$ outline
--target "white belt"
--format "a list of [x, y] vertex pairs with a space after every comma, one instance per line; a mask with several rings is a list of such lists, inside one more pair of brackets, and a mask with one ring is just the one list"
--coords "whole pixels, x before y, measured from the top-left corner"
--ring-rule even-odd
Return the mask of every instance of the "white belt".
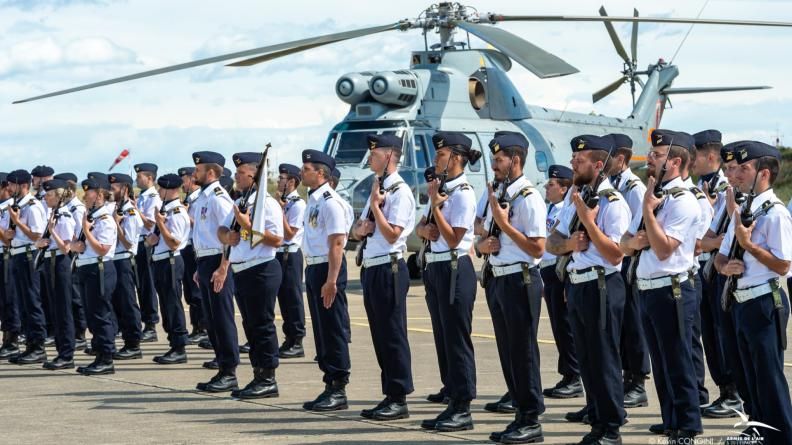
[[305, 257], [307, 265], [315, 265], [324, 263], [328, 262], [328, 258], [327, 254], [322, 256], [309, 256]]
[[64, 255], [62, 251], [59, 250], [61, 249], [54, 249], [50, 250], [47, 250], [44, 254], [44, 258], [51, 258], [53, 254], [53, 252], [55, 252], [55, 256], [60, 256]]
[[[597, 268], [593, 268], [589, 271], [582, 273], [578, 273], [575, 269], [568, 272], [569, 279], [572, 284], [578, 284], [587, 282], [597, 280], [599, 276]], [[614, 271], [608, 272], [606, 269], [605, 276], [608, 276], [616, 272]]]
[[300, 246], [296, 244], [289, 244], [291, 245], [286, 245], [282, 246], [277, 249], [277, 252], [287, 252], [287, 251], [291, 253], [296, 252], [300, 249]]
[[166, 251], [161, 253], [153, 254], [151, 258], [153, 262], [155, 262], [169, 258], [172, 256], [180, 256], [180, 252], [178, 251]]
[[540, 261], [539, 266], [540, 270], [546, 267], [555, 265], [557, 262], [557, 257], [556, 257], [552, 259], [544, 260]]
[[28, 252], [32, 247], [32, 244], [28, 244], [23, 246], [13, 247], [10, 250], [11, 257], [22, 253]]
[[[451, 252], [449, 251], [447, 252], [436, 253], [428, 252], [426, 254], [426, 264], [437, 262], [451, 261]], [[457, 258], [462, 257], [467, 255], [468, 253], [467, 251], [457, 250]]]
[[709, 252], [705, 252], [701, 254], [700, 254], [698, 258], [699, 262], [704, 262], [708, 261], [711, 257], [712, 254]]
[[738, 289], [734, 290], [733, 294], [735, 299], [738, 303], [742, 303], [764, 295], [774, 292], [769, 282], [756, 286], [744, 289]]
[[195, 249], [195, 252], [196, 258], [200, 258], [209, 256], [218, 255], [222, 253], [222, 249], [218, 248], [211, 248], [207, 249]]
[[270, 261], [274, 259], [274, 257], [269, 257], [265, 258], [258, 258], [251, 260], [243, 262], [237, 263], [232, 263], [231, 268], [234, 273], [238, 273], [258, 265], [263, 264]]
[[523, 270], [523, 263], [517, 263], [509, 265], [502, 266], [498, 266], [492, 265], [492, 272], [494, 277], [499, 277], [508, 275], [516, 273], [521, 273]]
[[[650, 290], [657, 289], [670, 286], [672, 285], [672, 276], [666, 276], [658, 278], [650, 279], [638, 279], [638, 290]], [[685, 272], [677, 275], [679, 279], [679, 283], [685, 282], [689, 277], [689, 272]]]
[[78, 258], [75, 263], [77, 267], [80, 267], [88, 265], [95, 264], [99, 263], [101, 259], [103, 261], [102, 257], [91, 257], [89, 258]]
[[[388, 255], [384, 255], [368, 258], [363, 258], [363, 267], [367, 268], [376, 266], [384, 264], [389, 264], [391, 261], [391, 254], [386, 254]], [[403, 258], [402, 253], [396, 253], [397, 260]]]
[[133, 252], [125, 251], [124, 252], [120, 252], [115, 254], [113, 259], [114, 261], [119, 260], [129, 259], [135, 256], [131, 253]]

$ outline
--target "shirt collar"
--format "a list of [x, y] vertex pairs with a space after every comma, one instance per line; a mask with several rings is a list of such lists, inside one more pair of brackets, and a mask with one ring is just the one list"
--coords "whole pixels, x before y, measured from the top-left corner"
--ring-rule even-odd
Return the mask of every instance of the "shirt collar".
[[315, 190], [313, 190], [309, 196], [309, 200], [313, 201], [317, 201], [321, 198], [320, 197], [324, 195], [324, 193], [332, 190], [331, 186], [330, 186], [329, 182], [327, 182]]
[[760, 208], [764, 202], [769, 201], [779, 201], [775, 194], [772, 188], [770, 188], [756, 196], [752, 202], [751, 208], [751, 212], [754, 212]]
[[174, 199], [170, 201], [163, 205], [163, 210], [167, 212], [177, 207], [181, 206], [181, 203], [179, 199]]
[[199, 194], [200, 194], [201, 190], [202, 189], [198, 188], [197, 189], [187, 195], [187, 200], [190, 202], [194, 202], [195, 198], [196, 200]]
[[10, 198], [5, 201], [0, 202], [0, 209], [4, 210], [8, 207], [13, 203], [13, 198]]
[[687, 187], [694, 187], [695, 185], [693, 182], [691, 177], [689, 176], [688, 178], [683, 181], [684, 185]]
[[383, 187], [387, 189], [388, 188], [395, 183], [399, 181], [403, 181], [402, 177], [396, 172], [394, 170], [394, 172], [385, 177], [385, 178], [383, 182]]
[[149, 196], [157, 194], [157, 190], [152, 186], [141, 193], [141, 195], [145, 196]]
[[685, 184], [683, 180], [679, 176], [669, 181], [662, 187], [665, 191], [666, 190], [676, 187], [683, 187]]
[[34, 199], [34, 196], [31, 194], [29, 193], [23, 197], [18, 203], [18, 206], [21, 206], [27, 204], [30, 200]]
[[465, 173], [462, 173], [457, 177], [452, 180], [447, 181], [445, 184], [445, 190], [449, 190], [463, 183], [467, 183], [467, 179]]
[[66, 206], [61, 206], [57, 211], [58, 214], [60, 215], [71, 212], [70, 211], [69, 208]]
[[287, 198], [299, 197], [300, 196], [296, 189], [287, 195]]
[[71, 206], [84, 206], [84, 203], [81, 202], [78, 197], [75, 196], [70, 200], [68, 204]]
[[527, 186], [532, 186], [531, 182], [523, 175], [512, 181], [507, 189], [507, 193], [509, 197], [512, 197], [518, 192], [522, 189]]
[[109, 211], [106, 205], [102, 205], [101, 207], [97, 208], [93, 214], [93, 218], [95, 219], [109, 214]]
[[215, 187], [219, 187], [220, 186], [219, 181], [215, 181], [206, 186], [203, 190], [203, 194], [207, 196], [209, 196], [214, 191]]
[[597, 193], [599, 193], [604, 190], [608, 189], [612, 189], [613, 187], [611, 183], [608, 178], [604, 178], [599, 185], [597, 189]]

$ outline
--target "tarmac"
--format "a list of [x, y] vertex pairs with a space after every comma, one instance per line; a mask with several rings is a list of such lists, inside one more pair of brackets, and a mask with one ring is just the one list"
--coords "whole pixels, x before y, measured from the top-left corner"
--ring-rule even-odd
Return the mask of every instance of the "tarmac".
[[[115, 375], [90, 377], [80, 376], [74, 370], [49, 372], [36, 365], [21, 366], [0, 363], [0, 443], [14, 444], [45, 443], [128, 444], [260, 443], [339, 444], [375, 443], [392, 444], [430, 443], [487, 443], [490, 432], [503, 430], [514, 415], [487, 413], [482, 405], [498, 399], [505, 391], [493, 330], [483, 290], [479, 288], [474, 313], [473, 336], [476, 357], [478, 398], [472, 404], [475, 430], [454, 433], [427, 432], [420, 428], [421, 420], [434, 417], [445, 407], [425, 401], [426, 395], [441, 388], [430, 322], [421, 281], [413, 281], [407, 301], [409, 334], [415, 390], [408, 398], [411, 418], [386, 423], [366, 420], [358, 416], [361, 409], [372, 407], [382, 399], [379, 370], [375, 359], [353, 253], [348, 253], [350, 278], [347, 290], [352, 328], [351, 359], [351, 382], [347, 389], [350, 409], [324, 414], [305, 412], [300, 406], [323, 391], [320, 370], [312, 359], [315, 351], [309, 319], [305, 358], [282, 360], [276, 373], [281, 397], [248, 401], [234, 400], [227, 394], [211, 394], [195, 391], [195, 383], [208, 380], [215, 373], [200, 366], [212, 357], [212, 352], [193, 346], [188, 347], [188, 364], [167, 366], [152, 363], [152, 357], [167, 351], [166, 335], [159, 326], [159, 342], [143, 344], [143, 360], [117, 361]], [[546, 443], [577, 443], [590, 427], [564, 421], [564, 413], [582, 408], [585, 399], [545, 399], [546, 411], [541, 418]], [[647, 382], [650, 406], [628, 410], [628, 423], [622, 428], [623, 442], [631, 444], [662, 444], [665, 440], [648, 432], [649, 425], [660, 422], [659, 409], [652, 379]], [[553, 386], [560, 378], [556, 371], [557, 355], [546, 310], [543, 306], [539, 329], [542, 387]], [[736, 419], [704, 419], [705, 433], [695, 443], [719, 443], [745, 428], [735, 428]], [[244, 354], [237, 373], [241, 387], [253, 378], [248, 358]], [[76, 365], [91, 363], [92, 358], [78, 351]], [[707, 375], [711, 401], [719, 394]], [[784, 368], [788, 380], [792, 371], [792, 362]], [[240, 343], [244, 343], [239, 314]], [[54, 358], [54, 348], [48, 348], [48, 354]]]

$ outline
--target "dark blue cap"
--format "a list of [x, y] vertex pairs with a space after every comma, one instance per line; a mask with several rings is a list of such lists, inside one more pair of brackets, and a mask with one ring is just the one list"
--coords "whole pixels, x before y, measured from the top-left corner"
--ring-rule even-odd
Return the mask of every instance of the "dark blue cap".
[[19, 169], [20, 170], [15, 170], [9, 173], [6, 178], [7, 182], [15, 184], [30, 184], [32, 179], [31, 174], [25, 170]]
[[31, 176], [36, 177], [46, 177], [54, 175], [54, 168], [44, 165], [40, 165], [33, 168], [31, 172]]
[[397, 136], [393, 134], [383, 134], [379, 135], [373, 134], [367, 135], [367, 140], [369, 145], [369, 149], [386, 148], [394, 148], [398, 150], [401, 150], [403, 146], [403, 142], [402, 138]]
[[182, 180], [180, 176], [176, 174], [170, 173], [161, 176], [157, 179], [157, 183], [161, 188], [168, 189], [176, 189], [182, 186]]
[[565, 179], [573, 179], [573, 171], [568, 167], [560, 165], [551, 165], [548, 170], [548, 178]]
[[110, 189], [110, 184], [106, 177], [92, 177], [94, 178], [89, 177], [89, 178], [82, 181], [81, 185], [84, 191], [101, 189], [108, 190]]
[[192, 153], [192, 157], [195, 165], [204, 164], [217, 164], [221, 166], [225, 166], [225, 158], [220, 154], [216, 152], [208, 151], [200, 151]]
[[331, 172], [331, 177], [333, 177], [340, 180], [341, 176], [341, 172], [337, 168], [333, 168]]
[[730, 143], [732, 144], [727, 144], [722, 147], [720, 151], [720, 155], [723, 162], [726, 163], [735, 160], [734, 143]]
[[571, 139], [570, 144], [573, 152], [577, 152], [593, 150], [597, 150], [609, 152], [614, 148], [614, 140], [609, 136], [581, 135]]
[[180, 176], [190, 175], [190, 176], [194, 173], [195, 169], [195, 167], [183, 167], [178, 169], [177, 174]]
[[453, 152], [466, 156], [471, 163], [475, 163], [481, 156], [481, 152], [472, 149], [472, 143], [471, 139], [462, 133], [458, 132], [437, 131], [432, 137], [432, 142], [436, 149], [445, 148], [450, 148]]
[[780, 153], [778, 149], [768, 144], [756, 141], [738, 141], [726, 145], [734, 155], [734, 159], [740, 164], [756, 159], [764, 157], [773, 157], [779, 160], [781, 159]]
[[684, 148], [690, 151], [695, 149], [695, 142], [692, 136], [687, 133], [662, 129], [655, 129], [651, 135], [651, 142], [653, 147], [671, 145]]
[[693, 136], [696, 146], [699, 147], [711, 143], [722, 143], [722, 135], [720, 131], [712, 129], [708, 130], [705, 130], [694, 134]]
[[284, 174], [295, 177], [299, 180], [301, 179], [301, 168], [291, 164], [283, 163], [278, 166], [279, 173]]
[[64, 173], [60, 173], [54, 176], [54, 179], [61, 179], [66, 181], [70, 181], [75, 183], [79, 181], [77, 177], [74, 173], [70, 173], [66, 172]]
[[4, 172], [0, 172], [0, 186], [4, 186], [7, 185], [7, 179], [8, 173]]
[[235, 153], [232, 157], [233, 162], [237, 166], [250, 163], [255, 164], [259, 164], [264, 154], [260, 152], [242, 152], [240, 153]]
[[626, 148], [633, 149], [633, 140], [628, 136], [624, 134], [618, 133], [613, 133], [606, 135], [612, 138], [613, 142], [614, 148]]
[[61, 188], [68, 188], [68, 182], [64, 180], [60, 179], [52, 179], [44, 182], [42, 186], [45, 191], [55, 190]]
[[229, 169], [225, 167], [223, 169], [222, 177], [231, 177], [233, 176], [233, 172]]
[[136, 173], [139, 172], [148, 172], [153, 174], [156, 175], [158, 170], [158, 166], [156, 164], [150, 163], [140, 163], [133, 166]]
[[87, 178], [92, 179], [101, 178], [109, 181], [108, 179], [108, 175], [104, 173], [100, 172], [90, 172], [87, 174]]
[[335, 168], [335, 159], [328, 155], [318, 150], [309, 149], [302, 152], [302, 159], [303, 163], [316, 163], [323, 164], [329, 167], [331, 170]]
[[132, 185], [134, 180], [128, 175], [120, 173], [113, 173], [108, 175], [108, 179], [109, 183], [114, 184], [114, 183]]
[[493, 155], [503, 149], [518, 148], [524, 151], [529, 147], [529, 143], [526, 137], [520, 132], [500, 131], [495, 134], [493, 139], [490, 141], [489, 146], [490, 150]]
[[219, 180], [220, 185], [228, 192], [231, 193], [233, 188], [234, 181], [232, 177], [228, 176], [222, 176]]

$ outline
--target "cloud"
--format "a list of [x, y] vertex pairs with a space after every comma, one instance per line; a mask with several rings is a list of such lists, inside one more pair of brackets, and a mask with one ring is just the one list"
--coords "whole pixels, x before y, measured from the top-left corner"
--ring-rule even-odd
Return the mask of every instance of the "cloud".
[[41, 8], [47, 8], [58, 9], [75, 5], [85, 4], [88, 5], [109, 5], [113, 0], [0, 0], [0, 8], [13, 8], [28, 11]]
[[96, 37], [80, 38], [64, 43], [59, 42], [50, 37], [22, 41], [14, 44], [8, 49], [0, 50], [0, 79], [34, 72], [39, 73], [44, 70], [59, 68], [67, 69], [108, 64], [125, 64], [134, 62], [136, 58], [134, 51], [118, 46], [106, 38]]

